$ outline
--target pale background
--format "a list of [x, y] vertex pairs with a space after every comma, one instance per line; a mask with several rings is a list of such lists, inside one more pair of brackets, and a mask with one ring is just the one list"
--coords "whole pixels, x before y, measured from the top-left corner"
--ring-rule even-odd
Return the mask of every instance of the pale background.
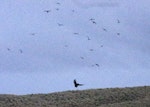
[[[93, 0], [14, 0], [1, 0], [0, 3], [0, 94], [20, 94], [43, 93], [47, 93], [71, 90], [76, 90], [73, 85], [73, 79], [77, 79], [77, 81], [84, 84], [84, 86], [77, 88], [79, 90], [97, 88], [125, 87], [150, 85], [150, 10], [150, 1], [148, 0]], [[96, 24], [92, 22], [91, 18], [95, 20]], [[48, 14], [45, 10], [51, 10]], [[63, 24], [60, 27], [59, 24]]]

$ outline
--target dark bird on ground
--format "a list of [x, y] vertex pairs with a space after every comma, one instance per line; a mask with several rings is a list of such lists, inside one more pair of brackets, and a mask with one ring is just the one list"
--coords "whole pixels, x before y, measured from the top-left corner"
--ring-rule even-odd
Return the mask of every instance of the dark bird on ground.
[[75, 79], [74, 80], [74, 85], [77, 89], [78, 86], [83, 86], [83, 84], [81, 84], [77, 83]]
[[48, 13], [52, 11], [50, 10], [44, 10], [44, 12]]

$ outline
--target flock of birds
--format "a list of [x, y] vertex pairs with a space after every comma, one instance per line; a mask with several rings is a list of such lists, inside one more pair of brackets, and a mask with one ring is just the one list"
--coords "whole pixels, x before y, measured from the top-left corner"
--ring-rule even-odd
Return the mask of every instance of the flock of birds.
[[[95, 18], [90, 18], [89, 21], [96, 25], [97, 23]], [[97, 66], [95, 67], [99, 67], [101, 66], [97, 63], [96, 63], [92, 65], [92, 67]], [[64, 24], [62, 23], [57, 23], [59, 27], [64, 26]], [[80, 35], [80, 33], [79, 32], [75, 32], [72, 34], [76, 35]], [[44, 10], [44, 12], [49, 13], [52, 11], [50, 10]], [[116, 23], [120, 24], [120, 20], [118, 19], [116, 19]], [[106, 28], [102, 28], [102, 29], [104, 32], [108, 32]], [[92, 39], [88, 36], [87, 35], [87, 40], [91, 41], [90, 40]], [[59, 2], [55, 3], [58, 5], [61, 5], [61, 3]], [[85, 59], [83, 56], [79, 57], [83, 60]], [[94, 49], [89, 49], [89, 51], [94, 51]], [[60, 8], [56, 8], [57, 12], [59, 9]], [[104, 45], [100, 45], [101, 49], [103, 46]], [[118, 33], [115, 34], [120, 35], [119, 31]], [[72, 10], [72, 12], [75, 12], [75, 10]], [[68, 45], [65, 45], [65, 47], [68, 47]]]
[[[95, 19], [96, 18], [90, 18], [89, 21], [94, 24], [96, 25], [97, 23]], [[42, 11], [48, 14], [52, 12], [53, 11], [49, 9], [45, 9], [47, 10]], [[57, 25], [60, 27], [65, 25], [62, 23], [57, 23]], [[79, 32], [75, 32], [72, 34], [76, 35], [80, 35], [80, 33]], [[19, 51], [22, 55], [23, 51], [22, 49], [18, 49], [18, 53]], [[91, 65], [94, 66], [100, 67], [100, 65], [96, 63], [97, 64]], [[56, 2], [57, 5], [61, 6], [61, 3], [60, 2]], [[58, 11], [61, 9], [58, 7], [54, 9], [57, 11]], [[103, 31], [108, 32], [106, 28], [102, 28]], [[37, 34], [35, 33], [30, 33], [30, 35], [34, 36]], [[88, 36], [87, 35], [87, 40], [91, 41], [90, 40], [92, 39]], [[120, 21], [118, 18], [116, 21], [119, 25]], [[6, 49], [10, 52], [12, 50], [9, 48]], [[84, 57], [83, 56], [79, 57], [83, 60], [84, 60]], [[94, 51], [94, 49], [89, 49], [89, 51]], [[120, 35], [119, 31], [117, 34], [118, 35]], [[72, 10], [72, 12], [75, 12], [75, 10]], [[65, 45], [65, 47], [68, 47], [68, 45]], [[102, 48], [103, 46], [104, 45], [99, 46]]]
[[[97, 24], [96, 20], [94, 19], [96, 18], [90, 18], [89, 21], [90, 21], [94, 24]], [[49, 9], [42, 11], [46, 13], [49, 14], [51, 12], [53, 12]], [[65, 25], [62, 23], [57, 23], [59, 27], [60, 25], [60, 27], [63, 26]], [[76, 32], [72, 33], [75, 35], [80, 35], [80, 33]], [[62, 4], [60, 2], [56, 2], [56, 4], [60, 6]], [[23, 53], [23, 50], [22, 49], [18, 49], [19, 52], [22, 53]], [[103, 31], [107, 32], [107, 29], [106, 28], [102, 28]], [[30, 33], [30, 35], [34, 36], [37, 34], [35, 33]], [[57, 8], [54, 9], [57, 11], [59, 11], [60, 10], [58, 6]], [[118, 18], [116, 21], [119, 25], [120, 21]], [[87, 35], [87, 40], [91, 40], [92, 39], [88, 36]], [[11, 51], [11, 49], [9, 48], [6, 49], [9, 51]], [[90, 51], [94, 51], [94, 49], [89, 49]], [[98, 67], [99, 67], [99, 64], [94, 64]], [[82, 59], [84, 59], [84, 57], [79, 57]], [[120, 35], [119, 31], [117, 34], [118, 35]], [[75, 12], [75, 10], [72, 10], [72, 12]], [[65, 45], [65, 47], [68, 47], [68, 45]], [[99, 46], [102, 47], [103, 47], [103, 45]], [[92, 64], [92, 66], [93, 66], [93, 65]]]
[[[89, 21], [90, 22], [95, 25], [97, 24], [97, 22], [95, 18], [90, 18]], [[82, 84], [77, 83], [77, 82], [78, 81], [74, 80], [74, 86], [76, 87], [84, 85]], [[47, 9], [43, 11], [45, 14], [50, 14], [52, 11], [53, 10]], [[58, 5], [57, 9], [56, 7], [55, 10], [58, 11], [60, 10], [59, 6], [61, 6], [61, 3], [60, 2], [56, 2], [56, 5]], [[97, 66], [95, 67], [100, 67], [100, 64], [98, 63], [96, 63], [90, 66], [94, 67]], [[60, 27], [65, 26], [63, 23], [58, 23], [56, 24]], [[22, 54], [23, 54], [23, 50], [22, 49], [18, 49], [18, 52]], [[76, 35], [80, 35], [80, 33], [79, 32], [75, 32], [72, 34]], [[109, 31], [105, 28], [103, 28], [101, 29], [105, 32], [107, 32]], [[30, 33], [30, 35], [34, 36], [38, 34], [34, 32], [35, 33]], [[116, 19], [116, 23], [118, 23], [119, 25], [120, 21], [119, 19], [118, 19]], [[89, 41], [92, 39], [88, 36], [86, 36], [88, 41]], [[7, 51], [11, 52], [11, 47], [10, 49], [8, 46]], [[80, 58], [80, 59], [84, 60], [85, 59], [82, 55]], [[91, 51], [91, 52], [95, 50], [91, 48], [91, 49], [88, 50]], [[76, 11], [74, 10], [70, 10], [74, 13]], [[66, 49], [68, 46], [69, 45], [65, 45]], [[101, 49], [103, 46], [104, 45], [100, 45]], [[115, 34], [120, 35], [119, 31], [118, 33]]]

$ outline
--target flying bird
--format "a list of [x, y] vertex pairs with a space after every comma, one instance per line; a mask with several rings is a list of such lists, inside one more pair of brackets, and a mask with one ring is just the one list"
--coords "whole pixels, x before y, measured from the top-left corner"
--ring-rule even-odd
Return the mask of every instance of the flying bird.
[[74, 79], [73, 83], [74, 81], [74, 85], [77, 89], [78, 86], [83, 86], [83, 84], [80, 84], [76, 82], [76, 79]]
[[96, 22], [94, 21], [91, 22], [94, 24], [96, 24]]
[[60, 3], [58, 1], [56, 4], [60, 5]]
[[35, 33], [31, 33], [32, 34], [29, 34], [33, 36], [37, 34]]
[[52, 10], [44, 10], [44, 12], [48, 13]]
[[91, 18], [90, 20], [92, 21], [96, 19]]
[[8, 48], [6, 49], [9, 51], [12, 49]]
[[57, 11], [59, 11], [59, 8], [56, 8]]
[[91, 66], [94, 67], [96, 66], [99, 67], [99, 64], [95, 64]]
[[84, 57], [79, 57], [82, 59], [84, 59]]
[[117, 33], [117, 35], [120, 35], [120, 33]]
[[96, 24], [95, 19], [91, 18], [92, 19], [88, 19], [94, 24]]
[[57, 26], [62, 26], [64, 25], [60, 23], [56, 23], [59, 25]]
[[117, 23], [120, 23], [120, 20], [117, 19]]
[[65, 47], [68, 47], [68, 45], [65, 45]]
[[74, 35], [78, 35], [80, 34], [75, 32]]
[[87, 36], [88, 40], [92, 40], [88, 37], [90, 36]]
[[90, 49], [90, 51], [94, 51], [94, 49]]
[[107, 29], [103, 28], [103, 31], [107, 32]]
[[19, 52], [22, 53], [23, 53], [22, 49], [19, 49]]
[[98, 67], [99, 67], [99, 64], [94, 64]]

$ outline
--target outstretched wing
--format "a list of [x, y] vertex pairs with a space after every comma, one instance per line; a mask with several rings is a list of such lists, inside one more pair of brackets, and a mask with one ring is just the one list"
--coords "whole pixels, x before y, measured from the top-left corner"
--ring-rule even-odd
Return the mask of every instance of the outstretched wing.
[[78, 86], [83, 86], [85, 84], [78, 84]]
[[74, 80], [74, 85], [77, 84], [76, 80]]
[[77, 87], [78, 87], [78, 84], [74, 78], [74, 86]]

